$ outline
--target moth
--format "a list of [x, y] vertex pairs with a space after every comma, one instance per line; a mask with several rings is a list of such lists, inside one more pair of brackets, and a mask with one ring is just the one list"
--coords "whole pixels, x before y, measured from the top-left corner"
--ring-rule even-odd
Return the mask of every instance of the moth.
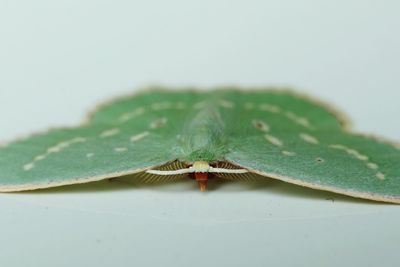
[[154, 88], [105, 103], [92, 112], [84, 124], [77, 128], [55, 129], [2, 145], [0, 149], [0, 192], [12, 192], [91, 182], [134, 174], [148, 181], [167, 181], [190, 178], [197, 182], [202, 191], [206, 190], [207, 184], [213, 179], [249, 180], [256, 176], [265, 179], [277, 179], [293, 184], [371, 200], [400, 203], [400, 146], [371, 136], [351, 133], [347, 118], [328, 105], [321, 102], [291, 91], [270, 89], [244, 90], [233, 88], [224, 88], [207, 91], [200, 91], [188, 89], [170, 90], [163, 88]]

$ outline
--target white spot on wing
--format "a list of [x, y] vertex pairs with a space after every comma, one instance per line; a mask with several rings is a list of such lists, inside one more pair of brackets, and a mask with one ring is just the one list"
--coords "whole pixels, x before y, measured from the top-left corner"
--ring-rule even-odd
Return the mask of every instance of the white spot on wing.
[[378, 179], [383, 180], [385, 180], [385, 175], [382, 173], [380, 172], [379, 171], [376, 175]]
[[274, 136], [267, 134], [263, 136], [266, 138], [267, 142], [268, 141], [273, 145], [280, 147], [283, 146], [283, 142], [281, 140]]
[[90, 158], [94, 156], [96, 154], [92, 153], [87, 153], [86, 156], [88, 158]]
[[263, 111], [269, 111], [267, 112], [277, 113], [281, 112], [281, 111], [280, 107], [273, 105], [265, 103], [259, 105], [259, 109]]
[[[372, 170], [377, 170], [379, 167], [376, 163], [369, 161], [369, 157], [363, 154], [356, 150], [340, 144], [333, 144], [335, 145], [330, 145], [331, 148], [345, 151], [346, 152], [350, 155], [357, 159], [361, 161], [365, 161], [368, 168]], [[375, 176], [381, 180], [383, 180], [385, 179], [385, 175], [383, 173], [379, 172], [377, 172]]]
[[345, 146], [338, 144], [333, 144], [335, 145], [330, 145], [330, 147], [335, 149], [347, 151], [348, 148]]
[[146, 131], [141, 133], [140, 133], [131, 137], [131, 142], [135, 142], [140, 140], [146, 137], [150, 134], [148, 131]]
[[[81, 137], [77, 137], [73, 139], [68, 142], [68, 141], [64, 143], [65, 147], [67, 147], [71, 145], [72, 144], [85, 142], [88, 140], [85, 138]], [[63, 144], [62, 142], [61, 145]]]
[[34, 163], [29, 163], [25, 165], [24, 165], [23, 169], [26, 171], [28, 171], [34, 168], [35, 164], [34, 166]]
[[368, 156], [365, 155], [354, 149], [349, 148], [345, 146], [336, 144], [337, 145], [332, 145], [329, 147], [336, 149], [342, 150], [347, 152], [348, 154], [353, 156], [358, 159], [363, 161], [367, 161], [369, 160]]
[[48, 154], [52, 153], [56, 153], [61, 151], [61, 147], [59, 146], [56, 146], [48, 148], [47, 152]]
[[109, 137], [116, 135], [120, 133], [120, 129], [116, 128], [112, 128], [114, 129], [110, 129], [105, 131], [100, 134], [100, 137], [104, 138]]
[[46, 157], [46, 155], [42, 154], [44, 155], [39, 155], [34, 158], [34, 161], [40, 161], [45, 159]]
[[369, 168], [374, 170], [378, 169], [378, 165], [374, 163], [370, 162], [366, 165], [369, 167]]
[[[258, 110], [265, 111], [273, 113], [277, 113], [281, 114], [285, 116], [297, 124], [301, 125], [302, 126], [311, 130], [315, 129], [313, 125], [311, 125], [311, 124], [307, 118], [298, 115], [293, 112], [289, 111], [285, 111], [285, 110], [278, 106], [267, 103], [263, 103], [258, 106]], [[247, 104], [250, 106], [255, 105], [251, 103], [245, 103], [245, 109]]]
[[38, 161], [41, 161], [45, 159], [54, 153], [58, 153], [74, 144], [79, 143], [86, 142], [87, 139], [82, 137], [76, 137], [76, 138], [58, 143], [58, 144], [47, 149], [46, 153], [38, 155], [39, 156], [34, 157], [33, 161], [23, 166], [23, 170], [28, 170], [32, 169], [35, 165], [34, 163]]
[[117, 152], [124, 152], [128, 150], [126, 147], [117, 147], [119, 148], [115, 148], [114, 151]]
[[134, 118], [138, 116], [143, 114], [145, 111], [146, 110], [142, 107], [140, 107], [131, 112], [125, 113], [120, 116], [119, 119], [120, 122], [125, 122]]
[[282, 154], [286, 156], [294, 156], [297, 154], [295, 152], [287, 151], [282, 151]]
[[306, 142], [313, 144], [318, 144], [319, 142], [317, 138], [311, 135], [304, 133], [300, 133], [300, 138]]
[[296, 113], [290, 112], [286, 112], [286, 116], [291, 120], [300, 125], [306, 128], [311, 129], [313, 130], [314, 128], [310, 123], [307, 118], [294, 114]]
[[[77, 138], [72, 139], [68, 141], [61, 142], [56, 145], [52, 147], [48, 148], [47, 153], [48, 154], [55, 153], [57, 153], [70, 146], [77, 143], [81, 143], [86, 141], [86, 139], [81, 137], [77, 137]], [[46, 155], [46, 156], [47, 157], [49, 155]]]
[[369, 160], [368, 156], [362, 154], [355, 150], [351, 149], [347, 151], [349, 152], [348, 153], [352, 155], [358, 159], [363, 161], [367, 161]]

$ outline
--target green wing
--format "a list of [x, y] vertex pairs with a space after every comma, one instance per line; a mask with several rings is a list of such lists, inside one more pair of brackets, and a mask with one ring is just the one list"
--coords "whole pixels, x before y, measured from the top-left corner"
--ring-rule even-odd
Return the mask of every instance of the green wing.
[[237, 118], [241, 123], [241, 127], [233, 126], [235, 134], [231, 141], [232, 147], [231, 152], [226, 155], [225, 159], [230, 162], [262, 175], [313, 188], [331, 191], [357, 197], [390, 202], [400, 202], [400, 149], [395, 146], [373, 138], [352, 134], [343, 129], [347, 127], [343, 118], [336, 119], [331, 110], [316, 102], [287, 92], [242, 93], [235, 97], [237, 104], [245, 102], [242, 110], [236, 114]]
[[142, 93], [134, 96], [123, 98], [102, 106], [99, 110], [92, 114], [90, 120], [82, 127], [71, 129], [57, 129], [8, 144], [0, 148], [0, 192], [28, 190], [78, 183], [82, 183], [136, 173], [148, 168], [164, 164], [177, 158], [176, 137], [182, 128], [187, 111], [198, 98], [190, 97], [197, 94], [193, 92], [177, 93], [172, 93], [156, 90]]

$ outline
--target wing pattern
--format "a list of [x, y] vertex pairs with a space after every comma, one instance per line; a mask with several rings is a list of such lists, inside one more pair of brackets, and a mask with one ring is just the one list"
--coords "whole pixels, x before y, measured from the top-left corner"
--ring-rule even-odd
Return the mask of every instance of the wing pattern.
[[207, 160], [221, 163], [226, 162], [247, 169], [256, 174], [318, 189], [333, 191], [353, 196], [400, 203], [400, 147], [369, 137], [350, 133], [345, 118], [319, 102], [287, 91], [263, 90], [243, 91], [230, 88], [204, 92], [191, 90], [172, 91], [157, 89], [115, 100], [99, 107], [81, 127], [66, 129], [56, 129], [4, 145], [0, 149], [0, 191], [16, 191], [87, 182], [142, 172], [147, 169], [178, 161], [185, 164], [198, 160]]

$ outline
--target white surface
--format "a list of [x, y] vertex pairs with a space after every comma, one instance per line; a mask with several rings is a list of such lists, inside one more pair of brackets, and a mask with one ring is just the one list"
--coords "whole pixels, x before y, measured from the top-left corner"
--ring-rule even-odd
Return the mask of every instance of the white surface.
[[[248, 86], [255, 85], [288, 85], [330, 101], [348, 113], [355, 123], [356, 129], [385, 136], [399, 141], [400, 53], [400, 21], [398, 1], [170, 1], [12, 1], [0, 0], [0, 140], [7, 140], [19, 135], [53, 126], [73, 125], [80, 121], [85, 111], [90, 110], [97, 101], [149, 84], [211, 86], [229, 84]], [[30, 193], [0, 195], [0, 266], [279, 266], [398, 266], [400, 206], [361, 201], [329, 193], [310, 190], [273, 181], [261, 184], [218, 183], [205, 194], [199, 193], [191, 180], [183, 183], [151, 187], [139, 184], [113, 183], [105, 182]]]

